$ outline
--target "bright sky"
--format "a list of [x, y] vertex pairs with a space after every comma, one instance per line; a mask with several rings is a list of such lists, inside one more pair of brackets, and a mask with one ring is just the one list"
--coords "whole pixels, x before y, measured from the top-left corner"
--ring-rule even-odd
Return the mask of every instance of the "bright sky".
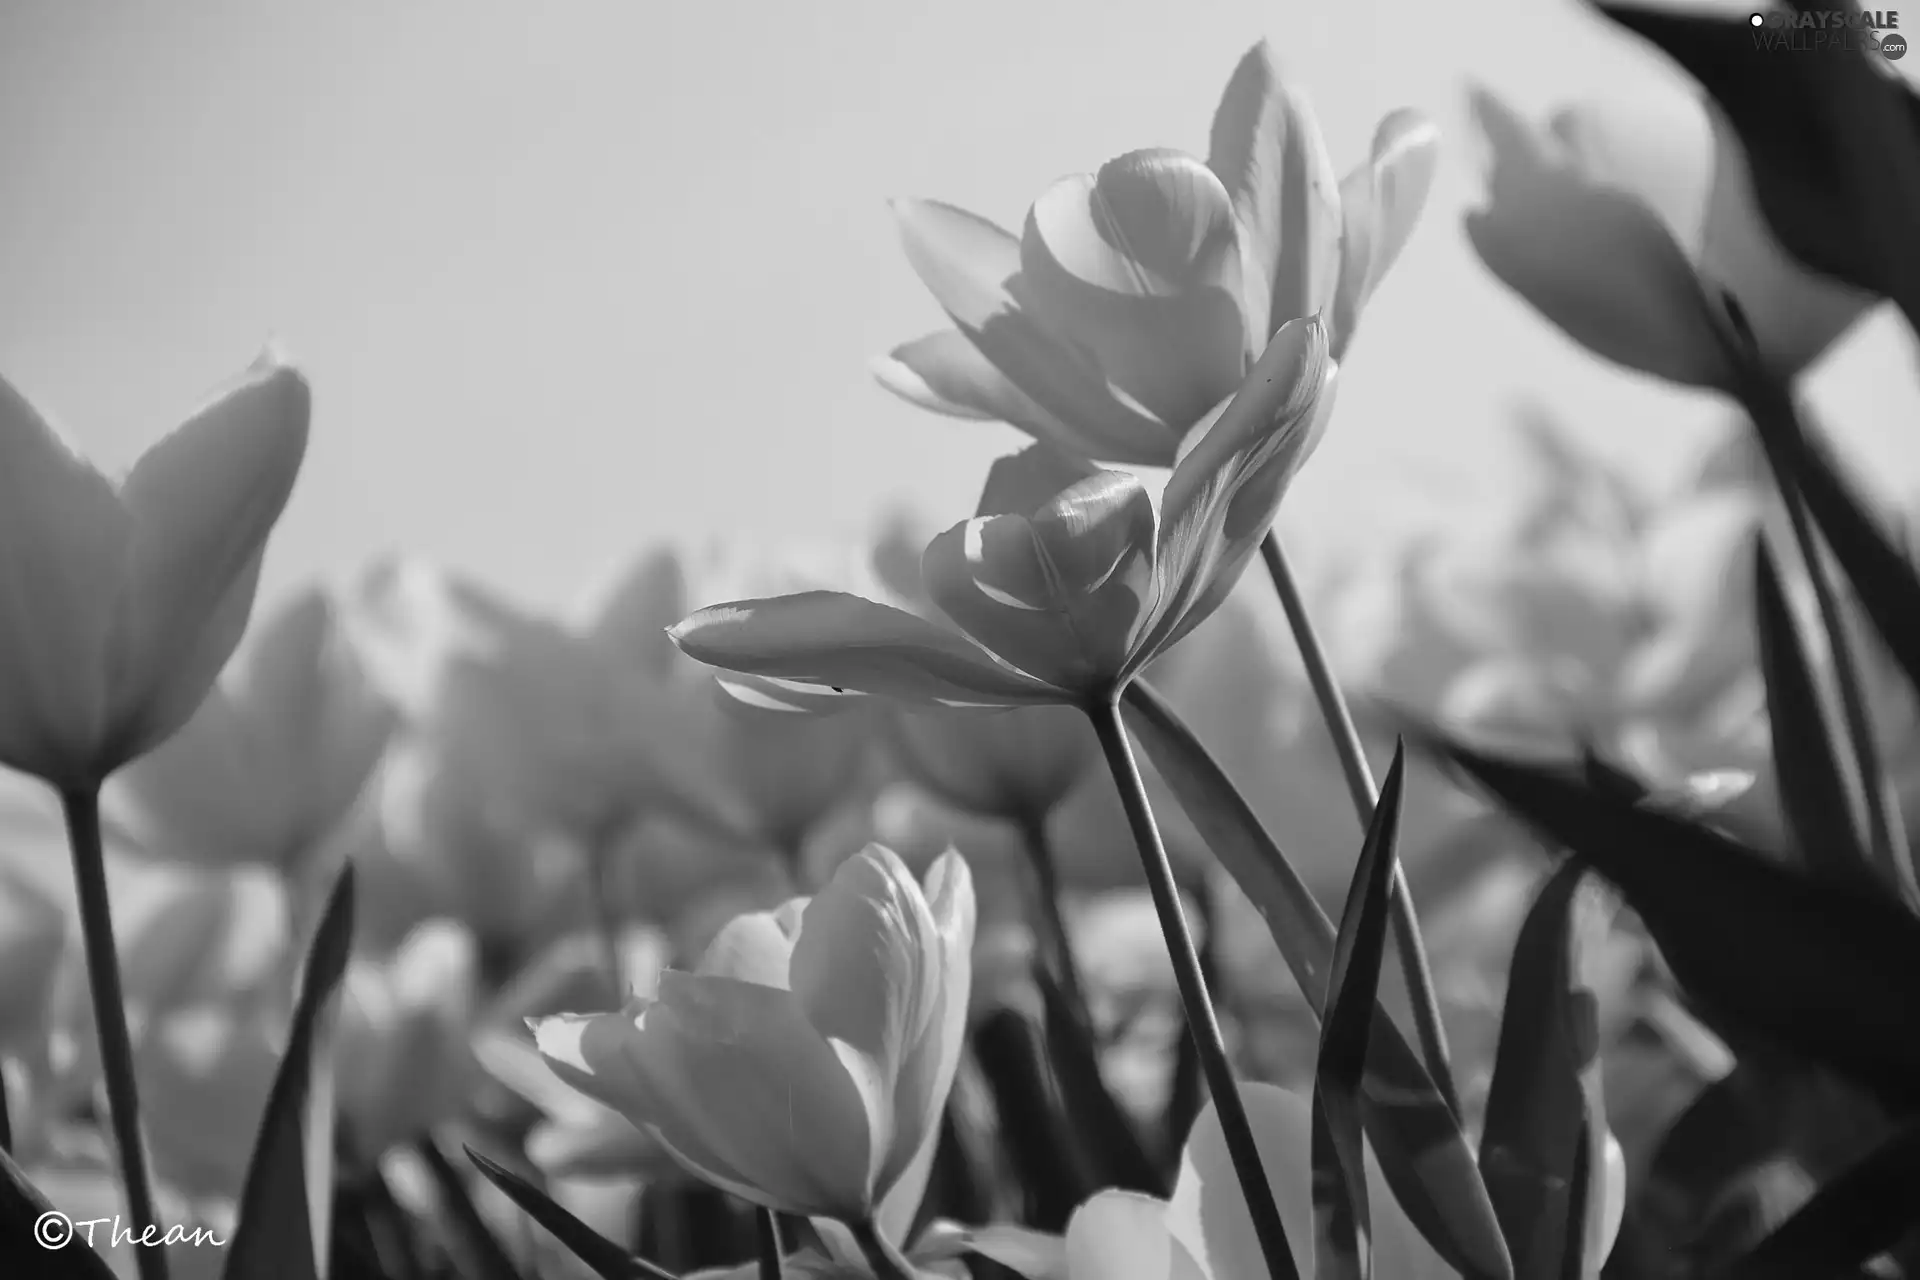
[[[1139, 146], [1170, 145], [1202, 153], [1218, 94], [1242, 50], [1265, 34], [1312, 93], [1340, 169], [1359, 161], [1379, 116], [1407, 104], [1439, 117], [1451, 149], [1425, 223], [1365, 319], [1331, 437], [1290, 497], [1285, 518], [1312, 552], [1484, 508], [1503, 480], [1503, 428], [1517, 399], [1543, 399], [1600, 446], [1658, 477], [1700, 448], [1715, 406], [1591, 363], [1481, 271], [1459, 227], [1478, 185], [1462, 90], [1475, 77], [1532, 111], [1664, 71], [1572, 0], [1363, 0], [1317, 4], [1216, 0], [1028, 0], [637, 3], [633, 0], [346, 0], [270, 5], [251, 0], [6, 0], [0, 27], [0, 366], [98, 459], [117, 467], [276, 334], [316, 382], [314, 446], [268, 563], [267, 596], [401, 549], [444, 559], [539, 605], [564, 602], [654, 537], [811, 538], [863, 531], [889, 503], [911, 503], [941, 525], [970, 513], [985, 463], [1021, 440], [1010, 428], [937, 419], [898, 403], [869, 380], [868, 358], [942, 320], [900, 253], [884, 202], [897, 194], [942, 197], [1014, 227], [1048, 182]], [[1920, 488], [1914, 362], [1904, 330], [1883, 317], [1819, 374], [1814, 389], [1855, 454], [1910, 493]]]

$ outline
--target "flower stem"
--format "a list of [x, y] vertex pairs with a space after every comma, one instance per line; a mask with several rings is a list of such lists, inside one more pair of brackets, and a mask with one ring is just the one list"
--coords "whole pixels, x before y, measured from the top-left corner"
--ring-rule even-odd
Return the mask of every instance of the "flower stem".
[[[1305, 602], [1276, 533], [1269, 531], [1262, 542], [1262, 555], [1296, 641], [1308, 679], [1341, 764], [1356, 816], [1363, 832], [1370, 828], [1379, 793], [1348, 705], [1320, 643]], [[1395, 947], [1412, 1006], [1416, 1033], [1431, 1076], [1456, 1119], [1462, 1112], [1429, 964], [1404, 869], [1395, 863], [1391, 905]]]
[[[128, 1213], [137, 1230], [165, 1228], [158, 1220], [140, 1124], [136, 1075], [111, 917], [97, 789], [61, 791], [61, 796], [72, 854], [81, 926], [113, 1136], [120, 1161]], [[159, 1248], [135, 1249], [140, 1280], [167, 1280], [166, 1250]]]
[[756, 1207], [755, 1214], [759, 1280], [782, 1280], [784, 1274], [783, 1263], [784, 1250], [779, 1223], [775, 1212], [764, 1207]]
[[1086, 707], [1115, 782], [1138, 848], [1151, 895], [1167, 942], [1189, 1032], [1198, 1050], [1201, 1068], [1220, 1119], [1224, 1138], [1272, 1280], [1300, 1280], [1294, 1258], [1229, 1061], [1196, 948], [1183, 912], [1173, 871], [1115, 700], [1107, 698]]
[[849, 1224], [853, 1235], [866, 1258], [877, 1280], [915, 1280], [915, 1271], [893, 1244], [881, 1235], [872, 1222]]

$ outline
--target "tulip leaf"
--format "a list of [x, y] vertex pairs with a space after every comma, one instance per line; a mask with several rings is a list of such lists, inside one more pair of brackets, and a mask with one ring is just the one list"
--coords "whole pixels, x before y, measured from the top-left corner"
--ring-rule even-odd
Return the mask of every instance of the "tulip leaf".
[[1830, 1181], [1754, 1249], [1719, 1273], [1715, 1280], [1794, 1280], [1851, 1273], [1879, 1254], [1895, 1248], [1914, 1231], [1920, 1195], [1920, 1121], [1912, 1121], [1860, 1161]]
[[1572, 771], [1497, 759], [1436, 738], [1436, 748], [1552, 843], [1564, 846], [1614, 884], [1639, 915], [1680, 984], [1715, 1018], [1852, 1078], [1896, 1109], [1920, 1105], [1920, 921], [1886, 897], [1861, 894], [1785, 865], [1701, 825], [1593, 792]]
[[[0, 1150], [0, 1231], [4, 1231], [9, 1257], [24, 1258], [32, 1240], [37, 1247], [42, 1238], [36, 1229], [47, 1214], [58, 1212], [5, 1150]], [[32, 1274], [45, 1280], [117, 1280], [112, 1267], [81, 1239], [70, 1239], [63, 1248], [36, 1248]]]
[[462, 1275], [475, 1280], [519, 1280], [518, 1269], [504, 1247], [493, 1234], [472, 1199], [464, 1180], [431, 1135], [422, 1137], [414, 1144], [438, 1191], [445, 1215], [452, 1221], [450, 1235], [461, 1253]]
[[1581, 889], [1587, 868], [1570, 860], [1549, 879], [1528, 913], [1515, 945], [1482, 1138], [1480, 1166], [1514, 1255], [1517, 1275], [1595, 1280], [1603, 1260], [1588, 1251], [1604, 1208], [1604, 1178], [1595, 1176], [1605, 1155], [1605, 1115], [1601, 1096], [1598, 1015], [1595, 995], [1581, 982], [1581, 958], [1603, 921]]
[[1079, 1144], [1080, 1135], [1068, 1125], [1060, 1093], [1049, 1066], [1044, 1030], [1037, 1016], [1010, 1006], [987, 1013], [973, 1034], [973, 1049], [999, 1116], [999, 1134], [1027, 1197], [1025, 1221], [1043, 1231], [1062, 1232], [1074, 1210], [1098, 1188], [1087, 1172], [1088, 1161]]
[[1859, 838], [1845, 772], [1807, 651], [1788, 603], [1776, 560], [1762, 537], [1755, 546], [1755, 605], [1761, 668], [1765, 683], [1775, 771], [1783, 808], [1801, 855], [1809, 869], [1870, 892], [1879, 885]]
[[546, 1230], [602, 1280], [678, 1280], [669, 1272], [632, 1254], [602, 1236], [519, 1175], [468, 1147], [463, 1148], [467, 1156], [488, 1180]]
[[1335, 945], [1314, 1081], [1311, 1149], [1315, 1231], [1316, 1280], [1368, 1280], [1372, 1273], [1372, 1234], [1364, 1152], [1362, 1088], [1387, 936], [1404, 784], [1404, 745], [1399, 743], [1383, 785], [1354, 871]]
[[299, 985], [287, 1047], [270, 1091], [240, 1198], [238, 1220], [223, 1274], [229, 1280], [251, 1280], [268, 1274], [279, 1280], [326, 1280], [331, 1236], [335, 1143], [332, 1029], [354, 936], [354, 869], [350, 862], [341, 870], [316, 928]]
[[[1472, 1150], [1454, 1114], [1421, 1061], [1386, 1011], [1376, 1004], [1364, 1088], [1366, 1132], [1385, 1175], [1408, 1218], [1443, 1258], [1466, 1274], [1490, 1280], [1513, 1280], [1512, 1265]], [[1323, 1017], [1336, 940], [1333, 923], [1219, 764], [1160, 695], [1136, 679], [1123, 697], [1130, 726], [1210, 849], [1264, 919], [1284, 959], [1317, 1016]]]

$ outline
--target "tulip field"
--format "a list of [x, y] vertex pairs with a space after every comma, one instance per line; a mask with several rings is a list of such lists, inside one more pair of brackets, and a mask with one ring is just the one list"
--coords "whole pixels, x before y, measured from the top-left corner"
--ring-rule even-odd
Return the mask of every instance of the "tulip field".
[[1699, 173], [1614, 117], [1576, 110], [1537, 123], [1485, 90], [1471, 104], [1490, 162], [1465, 234], [1486, 271], [1548, 324], [1614, 366], [1719, 398], [1728, 425], [1701, 467], [1656, 493], [1539, 413], [1510, 435], [1526, 486], [1498, 529], [1423, 540], [1337, 573], [1301, 573], [1275, 522], [1340, 413], [1350, 349], [1364, 349], [1428, 203], [1443, 140], [1423, 109], [1386, 114], [1363, 156], [1331, 156], [1307, 97], [1262, 43], [1225, 72], [1206, 155], [1136, 149], [1040, 191], [1017, 231], [936, 198], [894, 202], [904, 262], [948, 320], [873, 362], [908, 431], [940, 415], [1010, 424], [1028, 440], [977, 477], [977, 504], [825, 553], [652, 547], [581, 612], [545, 615], [430, 559], [402, 554], [256, 607], [262, 559], [303, 470], [318, 379], [276, 344], [114, 478], [87, 461], [0, 368], [0, 1275], [65, 1280], [691, 1280], [695, 1277], [1056, 1280], [1920, 1280], [1920, 543], [1803, 407], [1800, 376], [1875, 305], [1920, 324], [1920, 98], [1859, 47], [1766, 61], [1752, 56], [1746, 20], [1600, 4], [1605, 16], [1698, 82]]

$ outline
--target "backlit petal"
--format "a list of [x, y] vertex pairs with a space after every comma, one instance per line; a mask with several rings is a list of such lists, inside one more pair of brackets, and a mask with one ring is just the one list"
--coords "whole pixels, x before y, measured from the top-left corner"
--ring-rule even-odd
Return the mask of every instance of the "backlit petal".
[[284, 509], [306, 452], [311, 398], [307, 382], [298, 372], [269, 356], [138, 459], [121, 492], [133, 524], [132, 553], [113, 642], [111, 691], [114, 738], [105, 765], [116, 766], [167, 738], [199, 706], [247, 625], [267, 537]]
[[1082, 349], [1118, 394], [1162, 424], [1175, 441], [1234, 387], [1264, 335], [1250, 334], [1242, 310], [1243, 273], [1233, 204], [1219, 177], [1198, 160], [1175, 151], [1137, 151], [1110, 161], [1096, 174], [1062, 179], [1039, 198], [1029, 213], [1022, 240], [1017, 298], [1039, 324]]
[[1010, 514], [1028, 517], [1078, 483], [1102, 473], [1100, 468], [1082, 456], [1040, 444], [996, 460], [990, 468], [975, 515], [981, 517]]
[[1421, 112], [1403, 108], [1384, 119], [1376, 130], [1369, 159], [1346, 176], [1340, 187], [1342, 230], [1338, 284], [1330, 319], [1330, 346], [1335, 363], [1343, 360], [1368, 300], [1404, 248], [1428, 199], [1439, 156], [1439, 132], [1433, 121]]
[[37, 410], [6, 380], [0, 377], [0, 765], [62, 781], [80, 781], [91, 767], [106, 710], [105, 661], [116, 595], [128, 551], [131, 524], [111, 484], [63, 441]]
[[1591, 180], [1550, 152], [1520, 116], [1482, 89], [1472, 97], [1477, 124], [1492, 146], [1487, 207], [1468, 215], [1465, 229], [1483, 263], [1504, 283], [1575, 340], [1608, 360], [1685, 385], [1726, 386], [1731, 372], [1714, 336], [1708, 301], [1694, 269], [1662, 220], [1639, 198]]
[[1248, 313], [1255, 323], [1250, 350], [1259, 351], [1286, 322], [1318, 313], [1333, 297], [1340, 255], [1341, 193], [1317, 120], [1305, 94], [1287, 85], [1269, 45], [1263, 40], [1244, 55], [1228, 84], [1214, 118], [1208, 162], [1229, 193], [1240, 226]]
[[902, 345], [873, 363], [874, 374], [883, 387], [917, 406], [950, 416], [1008, 423], [1037, 438], [1080, 453], [1090, 443], [1026, 395], [959, 330], [949, 328]]
[[1021, 241], [990, 222], [952, 206], [932, 201], [902, 201], [893, 206], [909, 261], [964, 336], [1015, 386], [1053, 417], [1070, 436], [1052, 442], [1094, 458], [1141, 465], [1165, 465], [1177, 444], [1177, 434], [1143, 407], [1124, 398], [1078, 335], [1054, 333], [1018, 301]]
[[1065, 1239], [1067, 1280], [1200, 1280], [1268, 1274], [1263, 1262], [1244, 1272], [1211, 1269], [1171, 1232], [1168, 1203], [1134, 1192], [1108, 1190], [1099, 1192], [1077, 1209], [1068, 1223]]
[[701, 974], [731, 978], [784, 990], [789, 988], [789, 964], [803, 917], [806, 899], [795, 899], [772, 912], [750, 912], [735, 917], [718, 932], [702, 957], [698, 970]]
[[845, 593], [818, 591], [718, 605], [696, 612], [671, 630], [672, 637], [686, 655], [709, 665], [746, 674], [856, 690], [913, 702], [967, 705], [1013, 705], [1061, 700], [1061, 692], [1004, 664], [962, 636], [900, 610]]

